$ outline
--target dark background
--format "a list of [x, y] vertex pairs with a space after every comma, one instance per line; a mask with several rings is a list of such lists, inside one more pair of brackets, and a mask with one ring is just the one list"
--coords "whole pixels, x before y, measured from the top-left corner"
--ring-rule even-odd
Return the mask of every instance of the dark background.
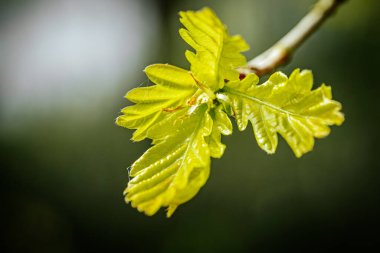
[[178, 209], [171, 219], [165, 218], [164, 209], [152, 217], [147, 217], [123, 202], [122, 192], [128, 181], [127, 167], [149, 146], [149, 142], [134, 143], [130, 142], [132, 131], [116, 127], [114, 120], [128, 103], [122, 96], [131, 88], [148, 83], [142, 71], [146, 65], [158, 62], [188, 67], [183, 54], [186, 45], [178, 36], [178, 11], [211, 6], [233, 34], [241, 34], [252, 47], [246, 54], [249, 60], [267, 48], [282, 36], [307, 12], [314, 1], [296, 0], [156, 1], [118, 0], [9, 0], [0, 2], [0, 138], [1, 252], [292, 252], [338, 252], [351, 249], [357, 252], [380, 252], [379, 153], [379, 88], [380, 2], [375, 0], [350, 0], [315, 34], [298, 50], [291, 62], [281, 70], [288, 74], [296, 67], [313, 70], [316, 85], [325, 82], [333, 87], [334, 98], [342, 103], [346, 121], [341, 127], [333, 127], [329, 138], [316, 141], [314, 151], [297, 160], [282, 139], [276, 154], [270, 156], [258, 148], [250, 128], [243, 132], [236, 131], [224, 140], [228, 147], [222, 160], [213, 160], [211, 175], [208, 182], [195, 198]]

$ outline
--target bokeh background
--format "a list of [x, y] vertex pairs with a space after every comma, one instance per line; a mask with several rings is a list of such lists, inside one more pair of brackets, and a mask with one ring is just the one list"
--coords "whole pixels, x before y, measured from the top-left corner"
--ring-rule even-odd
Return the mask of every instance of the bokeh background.
[[307, 12], [315, 0], [188, 0], [7, 0], [0, 2], [0, 126], [1, 252], [239, 252], [322, 252], [352, 250], [366, 253], [380, 248], [379, 121], [380, 2], [376, 0], [350, 0], [315, 34], [302, 46], [288, 65], [280, 69], [288, 74], [296, 67], [313, 69], [316, 85], [324, 82], [333, 86], [334, 98], [343, 103], [346, 120], [342, 127], [334, 127], [329, 138], [316, 141], [314, 151], [297, 160], [282, 139], [276, 154], [269, 156], [257, 147], [251, 129], [241, 132], [235, 130], [234, 135], [223, 138], [228, 147], [222, 160], [213, 160], [211, 176], [206, 185], [194, 199], [180, 207], [171, 219], [165, 218], [164, 209], [152, 217], [147, 217], [124, 203], [122, 192], [128, 181], [127, 167], [143, 153], [150, 142], [134, 143], [130, 141], [132, 131], [118, 127], [113, 123], [121, 108], [129, 104], [123, 97], [130, 88], [149, 84], [142, 71], [146, 65], [159, 62], [188, 67], [183, 54], [187, 47], [178, 34], [178, 11], [211, 6], [233, 34], [242, 34], [252, 48], [245, 56], [252, 58], [270, 46], [292, 27]]

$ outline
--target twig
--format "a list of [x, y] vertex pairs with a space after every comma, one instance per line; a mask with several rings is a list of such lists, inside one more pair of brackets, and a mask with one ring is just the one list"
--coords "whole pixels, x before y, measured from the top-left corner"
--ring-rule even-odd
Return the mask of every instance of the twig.
[[282, 38], [270, 48], [255, 58], [248, 62], [247, 66], [239, 69], [239, 71], [242, 75], [246, 75], [250, 73], [255, 73], [260, 76], [273, 72], [274, 69], [287, 62], [287, 61], [298, 47], [330, 16], [332, 15], [339, 5], [347, 0], [319, 0], [313, 7], [308, 14], [301, 19], [299, 23]]

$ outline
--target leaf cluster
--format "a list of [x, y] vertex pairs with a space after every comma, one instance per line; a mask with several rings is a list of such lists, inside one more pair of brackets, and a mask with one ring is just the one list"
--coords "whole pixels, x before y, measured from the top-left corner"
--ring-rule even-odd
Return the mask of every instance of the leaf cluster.
[[250, 48], [241, 36], [230, 36], [226, 28], [211, 9], [205, 8], [196, 12], [190, 11], [180, 12], [180, 20], [184, 27], [179, 30], [181, 36], [195, 51], [186, 51], [185, 55], [190, 64], [190, 71], [166, 64], [156, 64], [146, 67], [145, 73], [154, 85], [136, 88], [127, 93], [126, 98], [135, 103], [123, 109], [116, 121], [118, 125], [135, 130], [132, 140], [139, 141], [148, 138], [152, 140], [152, 145], [131, 167], [130, 173], [131, 179], [124, 193], [125, 199], [140, 211], [152, 216], [162, 207], [168, 207], [167, 216], [171, 216], [178, 206], [194, 197], [207, 180], [210, 173], [211, 157], [220, 159], [226, 147], [221, 141], [221, 135], [230, 135], [232, 131], [231, 117], [235, 119], [239, 130], [243, 131], [250, 121], [258, 146], [269, 154], [275, 153], [279, 134], [285, 139], [297, 157], [312, 150], [315, 138], [322, 138], [329, 134], [331, 125], [340, 125], [344, 120], [340, 103], [332, 100], [331, 87], [323, 85], [312, 91], [313, 81], [312, 73], [307, 70], [301, 71], [297, 69], [288, 77], [280, 72], [273, 73], [266, 82], [259, 84], [259, 77], [254, 74], [250, 74], [241, 79], [237, 68], [246, 65], [246, 60], [242, 53]]

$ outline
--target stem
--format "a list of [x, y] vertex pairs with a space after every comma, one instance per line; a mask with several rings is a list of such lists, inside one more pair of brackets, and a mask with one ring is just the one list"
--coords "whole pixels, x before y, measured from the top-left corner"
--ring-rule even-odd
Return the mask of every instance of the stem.
[[282, 38], [270, 48], [255, 58], [248, 62], [247, 66], [239, 69], [239, 71], [242, 75], [246, 75], [250, 73], [254, 73], [260, 76], [270, 73], [279, 66], [287, 62], [294, 52], [312, 33], [316, 31], [319, 26], [330, 16], [332, 15], [337, 8], [339, 6], [347, 0], [319, 0], [313, 7], [307, 15], [302, 18], [296, 26], [292, 29]]

